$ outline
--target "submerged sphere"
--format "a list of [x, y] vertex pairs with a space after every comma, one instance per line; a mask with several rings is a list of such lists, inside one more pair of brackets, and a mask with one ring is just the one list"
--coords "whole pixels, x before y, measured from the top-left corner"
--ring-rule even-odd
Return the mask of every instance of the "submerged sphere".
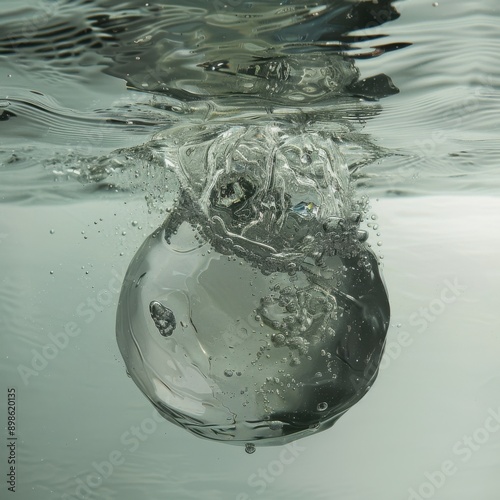
[[[131, 378], [165, 418], [199, 436], [230, 443], [266, 445], [283, 444], [328, 428], [367, 392], [377, 374], [389, 319], [388, 299], [375, 256], [364, 244], [365, 236], [358, 228], [359, 216], [348, 187], [348, 173], [333, 142], [315, 132], [297, 134], [279, 127], [252, 127], [234, 128], [192, 141], [190, 155], [180, 154], [169, 163], [178, 165], [182, 189], [178, 204], [161, 227], [146, 239], [131, 263], [124, 280], [117, 315], [117, 340]], [[207, 165], [190, 165], [190, 159], [204, 157]]]

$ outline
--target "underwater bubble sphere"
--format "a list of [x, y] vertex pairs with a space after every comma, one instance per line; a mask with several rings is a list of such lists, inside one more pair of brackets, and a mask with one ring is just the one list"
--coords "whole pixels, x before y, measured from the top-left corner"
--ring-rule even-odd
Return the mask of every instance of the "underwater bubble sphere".
[[[147, 238], [131, 262], [123, 284], [117, 315], [117, 341], [131, 378], [165, 418], [199, 436], [244, 446], [279, 445], [327, 429], [366, 393], [376, 377], [389, 321], [389, 304], [375, 255], [357, 238], [359, 217], [346, 189], [339, 198], [340, 184], [337, 165], [338, 151], [321, 136], [301, 134], [291, 145], [289, 132], [243, 128], [228, 131], [223, 139], [208, 138], [201, 146], [212, 165], [205, 166], [206, 179], [202, 185], [186, 183], [178, 204], [162, 226]], [[303, 156], [308, 156], [308, 167], [315, 168], [316, 178], [304, 185], [294, 169], [304, 168]], [[189, 158], [177, 158], [184, 173], [190, 169]], [[213, 155], [205, 151], [215, 144]], [[268, 173], [270, 160], [275, 168]], [[188, 156], [196, 158], [196, 150]]]

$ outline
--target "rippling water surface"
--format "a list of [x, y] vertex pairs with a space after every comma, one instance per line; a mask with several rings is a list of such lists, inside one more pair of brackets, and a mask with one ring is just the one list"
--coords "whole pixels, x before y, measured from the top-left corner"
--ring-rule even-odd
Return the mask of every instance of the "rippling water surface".
[[[496, 310], [499, 141], [498, 10], [494, 2], [342, 1], [307, 3], [188, 0], [179, 6], [171, 2], [8, 0], [0, 6], [0, 172], [2, 284], [0, 298], [4, 387], [17, 389], [16, 489], [21, 498], [263, 498], [388, 498], [497, 499], [500, 433], [492, 422], [500, 421], [500, 380]], [[125, 374], [125, 369], [163, 416], [201, 436], [248, 445], [249, 454], [191, 436], [162, 419]], [[329, 426], [370, 389], [380, 367], [380, 374], [371, 391], [329, 430], [283, 447], [263, 448], [258, 444], [282, 444]], [[385, 290], [378, 268], [384, 275], [392, 309], [384, 357], [379, 358], [389, 320]], [[2, 415], [7, 416], [7, 397], [1, 401]], [[114, 334], [117, 309], [118, 349]], [[1, 468], [8, 472], [6, 453]]]

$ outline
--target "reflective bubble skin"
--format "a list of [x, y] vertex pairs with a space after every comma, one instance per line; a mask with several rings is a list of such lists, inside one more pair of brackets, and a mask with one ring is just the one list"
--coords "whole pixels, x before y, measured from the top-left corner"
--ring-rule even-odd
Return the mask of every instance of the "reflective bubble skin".
[[165, 418], [201, 437], [242, 445], [280, 445], [328, 428], [366, 393], [376, 377], [389, 320], [389, 303], [375, 256], [365, 244], [366, 234], [358, 230], [363, 204], [353, 200], [349, 185], [349, 173], [333, 140], [317, 131], [305, 131], [279, 125], [252, 126], [190, 132], [191, 141], [177, 150], [165, 148], [166, 163], [174, 168], [183, 185], [178, 202], [162, 226], [148, 237], [131, 262], [124, 281], [117, 314], [117, 340], [130, 376]]

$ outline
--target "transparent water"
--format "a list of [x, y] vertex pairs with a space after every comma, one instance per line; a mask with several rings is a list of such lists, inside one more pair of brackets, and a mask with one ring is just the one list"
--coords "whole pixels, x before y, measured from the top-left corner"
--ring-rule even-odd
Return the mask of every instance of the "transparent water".
[[[2, 383], [1, 413], [7, 427], [9, 387], [16, 389], [16, 487], [19, 498], [231, 498], [376, 498], [497, 499], [500, 488], [498, 477], [500, 438], [499, 339], [496, 324], [498, 221], [498, 138], [499, 75], [496, 63], [498, 14], [495, 3], [396, 1], [397, 19], [387, 3], [356, 5], [351, 18], [347, 1], [298, 11], [290, 4], [275, 7], [230, 3], [195, 2], [179, 6], [125, 2], [5, 2], [1, 5], [1, 196], [0, 246], [3, 268], [1, 293]], [[391, 323], [377, 381], [366, 395], [328, 430], [283, 447], [257, 447], [255, 454], [197, 438], [161, 418], [128, 377], [115, 337], [115, 319], [120, 288], [128, 265], [148, 235], [163, 223], [181, 185], [161, 167], [161, 150], [153, 146], [175, 127], [189, 134], [203, 123], [267, 125], [274, 121], [327, 131], [337, 137], [356, 197], [369, 196], [363, 229], [369, 233], [368, 243], [380, 259], [391, 306]], [[366, 11], [375, 11], [383, 25], [359, 24]], [[264, 77], [255, 76], [255, 53], [267, 55], [259, 61]], [[9, 452], [5, 446], [0, 468], [7, 475]], [[355, 83], [380, 73], [389, 76], [365, 84]], [[340, 49], [356, 57], [348, 64], [337, 54]], [[321, 73], [325, 57], [334, 71]], [[10, 494], [4, 482], [1, 496]]]

